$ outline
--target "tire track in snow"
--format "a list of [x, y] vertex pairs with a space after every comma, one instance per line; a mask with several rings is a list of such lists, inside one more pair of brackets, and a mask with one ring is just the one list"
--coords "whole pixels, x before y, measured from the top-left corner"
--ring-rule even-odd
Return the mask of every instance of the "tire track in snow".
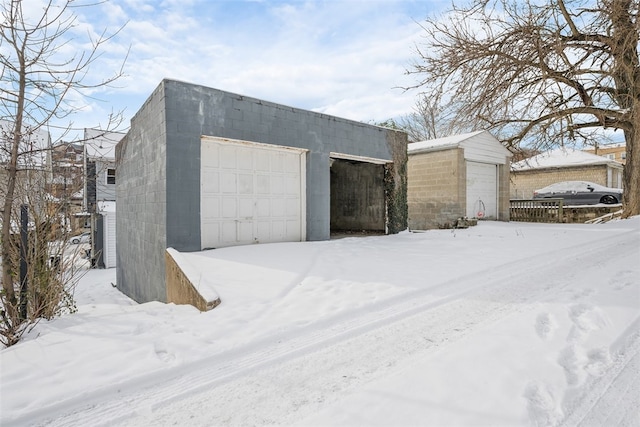
[[602, 376], [593, 378], [580, 389], [585, 391], [572, 399], [578, 402], [573, 404], [569, 414], [560, 425], [564, 427], [574, 427], [581, 426], [585, 427], [614, 426], [640, 426], [640, 359], [640, 319], [630, 327], [631, 332], [613, 364], [606, 370]]
[[[630, 245], [638, 242], [634, 232], [602, 238], [601, 244], [586, 251], [579, 245], [510, 263], [503, 272], [499, 266], [450, 280], [438, 286], [401, 295], [352, 313], [324, 322], [324, 329], [316, 325], [291, 332], [289, 336], [271, 337], [260, 343], [215, 355], [209, 358], [163, 371], [151, 373], [120, 384], [103, 387], [7, 422], [21, 425], [25, 424], [66, 426], [75, 425], [96, 425], [97, 420], [107, 423], [125, 422], [133, 417], [149, 417], [166, 405], [211, 389], [227, 387], [234, 381], [251, 381], [248, 374], [276, 368], [283, 363], [294, 365], [299, 360], [318, 359], [314, 355], [357, 343], [374, 341], [378, 343], [377, 349], [385, 358], [376, 357], [366, 361], [367, 365], [361, 369], [362, 378], [344, 382], [346, 388], [381, 371], [380, 363], [389, 365], [399, 361], [397, 353], [404, 357], [429, 347], [436, 347], [461, 338], [480, 325], [499, 319], [519, 309], [521, 303], [534, 300], [540, 295], [568, 284], [551, 284], [536, 280], [542, 267], [549, 278], [562, 271], [562, 265], [557, 263], [558, 259], [565, 259], [571, 262], [587, 261], [595, 255], [607, 253], [622, 244]], [[399, 328], [405, 322], [414, 323], [416, 318], [433, 328], [428, 335], [416, 337], [415, 330]], [[444, 296], [437, 297], [432, 294], [444, 290], [450, 291]], [[465, 295], [475, 298], [462, 299]]]

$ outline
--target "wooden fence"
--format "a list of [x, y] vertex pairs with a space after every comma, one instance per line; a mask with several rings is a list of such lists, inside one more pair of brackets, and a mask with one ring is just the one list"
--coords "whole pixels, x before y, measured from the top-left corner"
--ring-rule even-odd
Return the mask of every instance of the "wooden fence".
[[555, 198], [551, 199], [514, 199], [510, 200], [510, 221], [535, 222], [542, 222], [546, 223], [557, 222], [563, 222], [564, 215], [563, 211], [564, 207], [563, 199]]

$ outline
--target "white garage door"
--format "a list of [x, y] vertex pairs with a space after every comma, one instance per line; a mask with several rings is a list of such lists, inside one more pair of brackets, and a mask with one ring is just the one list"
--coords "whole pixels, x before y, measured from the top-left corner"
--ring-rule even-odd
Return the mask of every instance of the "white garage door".
[[105, 212], [103, 215], [103, 230], [104, 232], [103, 237], [104, 249], [103, 257], [105, 268], [111, 268], [116, 267], [116, 212]]
[[478, 218], [497, 219], [497, 165], [467, 161], [467, 216], [471, 218]]
[[305, 150], [271, 145], [209, 137], [202, 137], [201, 142], [201, 248], [214, 248], [245, 244], [305, 240]]

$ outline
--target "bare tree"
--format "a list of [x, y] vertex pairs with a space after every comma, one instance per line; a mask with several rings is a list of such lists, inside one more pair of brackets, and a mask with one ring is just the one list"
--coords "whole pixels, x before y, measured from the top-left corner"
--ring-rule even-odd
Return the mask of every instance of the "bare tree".
[[441, 19], [431, 18], [424, 23], [426, 42], [416, 49], [420, 59], [409, 72], [419, 74], [424, 79], [415, 86], [423, 88], [445, 89], [461, 104], [461, 115], [482, 119], [510, 149], [521, 147], [541, 151], [557, 145], [594, 145], [613, 132], [623, 132], [626, 143], [627, 160], [624, 173], [623, 217], [640, 214], [640, 86], [640, 72], [638, 56], [639, 28], [638, 19], [640, 0], [554, 0], [547, 2], [528, 0], [474, 0], [466, 7], [455, 7]]
[[455, 100], [451, 100], [447, 102], [443, 101], [441, 94], [432, 93], [430, 94], [421, 94], [418, 99], [412, 113], [401, 117], [397, 120], [396, 125], [408, 134], [409, 140], [413, 142], [429, 140], [472, 131], [480, 126], [477, 120], [470, 118], [460, 116], [458, 112], [458, 106]]
[[[90, 68], [99, 57], [100, 49], [113, 35], [87, 33], [89, 48], [76, 50], [70, 44], [75, 35], [77, 19], [73, 9], [83, 6], [72, 0], [50, 0], [35, 3], [24, 0], [5, 0], [0, 7], [0, 61], [2, 68], [0, 79], [0, 118], [3, 124], [0, 139], [0, 160], [2, 168], [2, 233], [1, 237], [2, 283], [0, 314], [0, 337], [6, 346], [18, 341], [26, 325], [41, 317], [51, 317], [59, 312], [60, 304], [73, 305], [67, 291], [73, 276], [60, 258], [64, 247], [64, 240], [52, 249], [52, 241], [59, 236], [54, 226], [59, 216], [58, 208], [51, 204], [42, 182], [31, 180], [35, 176], [46, 177], [41, 160], [51, 148], [51, 141], [37, 143], [36, 135], [46, 133], [51, 122], [65, 120], [80, 108], [73, 100], [86, 95], [87, 91], [108, 85], [123, 75], [121, 68], [108, 78], [95, 81], [90, 74]], [[17, 239], [20, 205], [29, 206], [28, 232], [24, 241]], [[31, 283], [28, 292], [17, 272], [19, 263], [27, 264], [23, 275]], [[114, 115], [109, 119], [117, 119], [120, 115]]]

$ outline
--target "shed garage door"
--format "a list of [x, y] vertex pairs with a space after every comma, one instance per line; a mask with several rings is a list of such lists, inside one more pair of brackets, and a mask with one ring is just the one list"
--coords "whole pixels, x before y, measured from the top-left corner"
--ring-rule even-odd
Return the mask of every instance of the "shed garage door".
[[467, 216], [471, 218], [478, 218], [497, 219], [497, 165], [491, 164], [467, 161]]
[[201, 247], [205, 249], [245, 244], [305, 240], [305, 150], [272, 145], [210, 137], [203, 137], [201, 141]]

